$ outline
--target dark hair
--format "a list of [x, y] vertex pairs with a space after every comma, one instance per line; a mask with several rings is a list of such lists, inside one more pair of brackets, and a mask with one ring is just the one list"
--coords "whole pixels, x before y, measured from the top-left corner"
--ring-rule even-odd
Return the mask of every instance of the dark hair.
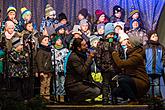
[[32, 23], [34, 22], [30, 21], [24, 24], [24, 28], [26, 29], [27, 25], [30, 24], [34, 24]]
[[72, 45], [71, 50], [76, 51], [77, 49], [77, 47], [81, 47], [81, 42], [84, 40], [81, 38], [75, 38]]

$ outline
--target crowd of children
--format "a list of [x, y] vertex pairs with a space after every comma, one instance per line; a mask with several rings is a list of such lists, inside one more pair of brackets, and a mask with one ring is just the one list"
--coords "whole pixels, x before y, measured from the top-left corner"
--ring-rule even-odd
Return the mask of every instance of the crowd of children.
[[[116, 75], [124, 73], [125, 71], [121, 69], [120, 71], [114, 62], [111, 54], [109, 51], [110, 47], [112, 47], [120, 53], [120, 57], [124, 60], [127, 59], [127, 48], [126, 44], [129, 38], [130, 37], [134, 37], [135, 40], [137, 36], [143, 42], [142, 46], [146, 49], [146, 70], [148, 74], [156, 74], [160, 75], [154, 78], [155, 83], [158, 83], [157, 79], [161, 77], [161, 85], [165, 85], [164, 84], [164, 78], [165, 54], [165, 50], [164, 46], [159, 43], [157, 33], [154, 31], [150, 32], [153, 34], [148, 34], [144, 28], [145, 22], [143, 23], [140, 17], [140, 12], [136, 9], [132, 9], [129, 16], [127, 20], [124, 20], [124, 9], [117, 5], [113, 7], [113, 12], [112, 16], [107, 15], [104, 11], [99, 9], [95, 11], [96, 21], [91, 21], [91, 16], [86, 8], [81, 9], [78, 13], [76, 20], [72, 23], [69, 22], [66, 15], [63, 13], [56, 15], [56, 12], [50, 4], [47, 4], [45, 10], [45, 14], [40, 25], [39, 30], [37, 30], [36, 24], [32, 20], [32, 12], [25, 7], [21, 8], [21, 16], [20, 20], [16, 20], [16, 12], [18, 11], [15, 7], [11, 6], [8, 7], [5, 20], [1, 20], [0, 35], [0, 82], [6, 78], [10, 78], [10, 86], [9, 88], [17, 90], [17, 94], [20, 99], [28, 100], [36, 94], [43, 96], [46, 100], [50, 100], [51, 95], [55, 96], [60, 96], [61, 101], [66, 94], [64, 86], [65, 81], [65, 77], [67, 73], [65, 69], [67, 65], [67, 56], [71, 51], [73, 41], [77, 38], [81, 38], [85, 40], [88, 46], [89, 50], [96, 51], [96, 55], [92, 65], [91, 66], [92, 73], [101, 73], [103, 79], [102, 84], [103, 104], [108, 104], [111, 91], [113, 84], [111, 84], [111, 79]], [[36, 77], [40, 79], [40, 92], [35, 92], [35, 83], [34, 78]], [[159, 97], [165, 97], [163, 86], [161, 86], [161, 94], [155, 93]], [[0, 83], [0, 87], [3, 88], [6, 82], [2, 82], [4, 83]], [[153, 77], [150, 77], [152, 81]]]

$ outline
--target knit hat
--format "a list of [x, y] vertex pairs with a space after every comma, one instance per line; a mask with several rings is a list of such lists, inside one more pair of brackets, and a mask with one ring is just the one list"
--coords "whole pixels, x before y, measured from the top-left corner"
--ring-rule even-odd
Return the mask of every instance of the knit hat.
[[65, 28], [64, 24], [60, 23], [58, 23], [55, 27], [55, 32], [58, 32], [60, 29]]
[[96, 17], [98, 20], [100, 16], [104, 14], [105, 16], [105, 12], [102, 10], [97, 10], [95, 11]]
[[82, 19], [80, 22], [80, 26], [83, 25], [88, 24], [88, 20], [86, 19]]
[[12, 40], [12, 46], [15, 48], [18, 46], [23, 44], [22, 38], [21, 40], [19, 37], [14, 37]]
[[84, 16], [86, 18], [88, 15], [88, 10], [85, 8], [83, 8], [78, 12], [78, 16], [80, 14]]
[[114, 28], [117, 28], [115, 27], [119, 26], [123, 29], [121, 30], [124, 30], [124, 25], [125, 23], [120, 21], [119, 22], [115, 22], [114, 24]]
[[55, 44], [58, 39], [61, 39], [61, 36], [57, 35], [52, 39], [52, 43], [54, 43]]
[[105, 26], [105, 31], [104, 36], [106, 36], [110, 33], [114, 33], [115, 31], [114, 32], [114, 27], [113, 23], [107, 23]]
[[5, 25], [5, 29], [6, 28], [14, 27], [15, 29], [15, 24], [11, 21], [6, 21]]
[[133, 16], [135, 13], [139, 13], [139, 10], [138, 10], [133, 7], [131, 7], [131, 11], [129, 17]]
[[113, 15], [117, 13], [122, 11], [122, 9], [119, 5], [115, 5], [113, 8]]
[[124, 33], [120, 33], [119, 36], [119, 42], [121, 42], [127, 39], [129, 39], [129, 36], [127, 34], [123, 32]]
[[72, 32], [72, 34], [76, 34], [76, 33], [81, 35], [82, 34], [80, 30], [81, 30], [79, 25], [74, 25]]
[[47, 36], [43, 35], [38, 38], [38, 43], [41, 44], [42, 40], [47, 37], [49, 36]]
[[140, 27], [140, 20], [136, 19], [132, 19], [130, 22], [130, 29], [133, 29], [133, 25], [132, 27], [133, 22], [137, 21], [139, 25], [139, 27], [136, 28], [139, 28]]
[[45, 16], [46, 18], [50, 16], [50, 15], [54, 15], [54, 19], [56, 16], [56, 11], [53, 9], [54, 8], [49, 5], [51, 4], [47, 4], [45, 10]]
[[95, 35], [91, 35], [93, 36], [90, 36], [90, 44], [92, 47], [95, 41], [99, 41], [100, 39], [101, 38]]
[[31, 15], [31, 11], [24, 7], [22, 8], [21, 9], [21, 15], [23, 19], [24, 19], [26, 15]]
[[9, 6], [7, 10], [7, 14], [8, 13], [11, 11], [12, 11], [16, 12], [16, 8], [12, 6]]
[[68, 20], [67, 19], [67, 18], [65, 14], [64, 13], [60, 13], [58, 16], [58, 18], [59, 22], [64, 19]]
[[143, 40], [141, 38], [138, 34], [129, 34], [129, 40], [133, 47], [142, 46], [143, 44]]
[[100, 30], [98, 29], [103, 28], [104, 30], [105, 24], [103, 23], [101, 23], [97, 25], [97, 30]]

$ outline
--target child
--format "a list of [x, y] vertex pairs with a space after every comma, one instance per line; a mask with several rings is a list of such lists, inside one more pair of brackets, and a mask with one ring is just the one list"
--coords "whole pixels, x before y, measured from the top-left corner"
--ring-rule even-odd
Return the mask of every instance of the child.
[[14, 29], [16, 32], [19, 31], [19, 24], [17, 20], [16, 19], [16, 8], [12, 6], [9, 6], [7, 10], [7, 15], [5, 19], [2, 23], [2, 27], [1, 28], [2, 32], [4, 32], [6, 21], [12, 21], [14, 23], [15, 27]]
[[103, 23], [101, 23], [97, 25], [97, 32], [94, 33], [97, 37], [102, 38], [103, 38], [104, 34], [105, 29], [104, 31], [105, 24]]
[[44, 97], [43, 98], [47, 100], [48, 102], [50, 99], [50, 88], [51, 72], [51, 66], [52, 68], [51, 59], [51, 48], [47, 45], [49, 45], [49, 40], [48, 36], [42, 36], [38, 38], [39, 44], [39, 48], [38, 50], [36, 60], [37, 58], [37, 64], [38, 70], [40, 77], [40, 95]]
[[26, 79], [27, 78], [29, 77], [28, 66], [27, 61], [27, 57], [28, 57], [26, 53], [23, 50], [23, 43], [22, 39], [21, 39], [17, 37], [16, 37], [12, 39], [12, 47], [13, 45], [12, 49], [8, 54], [9, 58], [8, 56], [8, 75], [10, 79], [10, 85], [11, 89], [15, 90], [17, 91], [17, 95], [18, 99], [22, 99], [22, 98], [26, 99], [30, 98], [28, 97], [29, 91], [31, 88], [28, 88], [28, 83]]
[[[19, 22], [20, 33], [21, 32], [24, 30], [25, 30], [25, 29], [24, 25], [28, 22], [31, 21], [32, 17], [32, 15], [31, 11], [24, 7], [22, 8], [21, 9], [21, 18]], [[37, 29], [36, 24], [33, 23], [33, 26], [36, 31]]]
[[[49, 5], [51, 4], [47, 4], [45, 10], [45, 15], [42, 19], [42, 21], [40, 25], [40, 32], [42, 32], [43, 33], [45, 29], [45, 28], [50, 27], [54, 28], [54, 25], [58, 23], [58, 20], [56, 20], [56, 11], [53, 9], [54, 8]], [[53, 32], [49, 33], [49, 35], [53, 34], [51, 33]], [[51, 30], [47, 29], [48, 32]], [[54, 29], [53, 30], [54, 32]]]
[[124, 11], [120, 6], [116, 5], [113, 7], [113, 14], [110, 18], [110, 22], [113, 23], [120, 21], [124, 22], [122, 21], [125, 21], [123, 19], [124, 15]]
[[64, 60], [68, 52], [68, 49], [63, 46], [62, 41], [60, 36], [56, 35], [54, 39], [53, 38], [54, 45], [52, 45], [52, 64], [54, 65], [53, 69], [54, 67], [55, 80], [53, 81], [57, 81], [53, 84], [57, 84], [53, 86], [54, 94], [54, 95], [59, 96], [60, 96], [59, 99], [60, 97], [59, 101], [61, 102], [62, 101], [63, 103], [64, 99], [63, 101], [65, 93], [64, 84], [65, 80], [64, 67]]
[[116, 73], [115, 69], [117, 68], [114, 65], [114, 61], [113, 61], [111, 53], [109, 53], [109, 48], [112, 47], [115, 49], [117, 49], [117, 47], [118, 43], [114, 41], [115, 32], [114, 31], [114, 27], [113, 23], [108, 23], [105, 25], [105, 29], [104, 38], [102, 39], [100, 39], [100, 41], [97, 46], [96, 51], [96, 63], [97, 67], [101, 70], [101, 73], [103, 77], [103, 104], [108, 104], [109, 102], [109, 96], [110, 98], [109, 94], [110, 92], [109, 88], [109, 84], [111, 86], [111, 90], [112, 88], [110, 81], [114, 76]]

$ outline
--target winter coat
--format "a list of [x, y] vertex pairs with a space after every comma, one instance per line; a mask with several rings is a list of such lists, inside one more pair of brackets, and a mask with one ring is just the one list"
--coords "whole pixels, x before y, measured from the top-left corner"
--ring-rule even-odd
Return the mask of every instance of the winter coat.
[[113, 59], [118, 67], [120, 68], [124, 68], [125, 69], [125, 73], [124, 71], [123, 75], [127, 75], [131, 77], [134, 81], [136, 86], [137, 93], [137, 97], [140, 97], [147, 93], [147, 92], [149, 89], [149, 79], [145, 69], [145, 53], [142, 47], [136, 47], [130, 50], [127, 50], [128, 54], [128, 56], [127, 60], [124, 60], [120, 59], [119, 54], [118, 52], [113, 52], [112, 55]]
[[67, 67], [65, 83], [65, 89], [67, 94], [69, 94], [69, 96], [75, 96], [75, 95], [80, 93], [80, 92], [85, 90], [86, 89], [90, 87], [90, 85], [87, 85], [82, 82], [85, 80], [89, 80], [91, 78], [91, 74], [90, 67], [92, 63], [92, 58], [90, 57], [85, 58], [84, 56], [86, 55], [81, 55], [83, 54], [79, 52], [75, 52], [73, 51], [70, 55], [67, 63]]
[[28, 73], [28, 68], [27, 57], [28, 57], [24, 51], [22, 52], [18, 52], [14, 50], [16, 49], [12, 48], [13, 49], [9, 52], [8, 53], [8, 71], [9, 77], [20, 77], [18, 78], [29, 77], [30, 75], [29, 71]]
[[51, 49], [48, 47], [46, 47], [40, 44], [40, 46], [38, 50], [36, 58], [38, 70], [39, 73], [50, 73], [52, 68], [51, 59]]

